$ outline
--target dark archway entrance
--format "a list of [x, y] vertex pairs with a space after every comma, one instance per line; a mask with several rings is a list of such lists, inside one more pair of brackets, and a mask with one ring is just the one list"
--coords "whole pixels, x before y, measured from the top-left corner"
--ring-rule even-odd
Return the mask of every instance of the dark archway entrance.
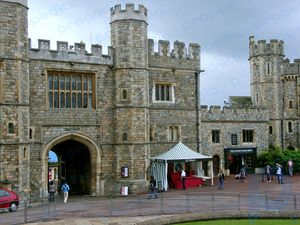
[[73, 140], [66, 140], [52, 147], [51, 150], [57, 154], [58, 160], [58, 189], [65, 180], [69, 184], [71, 189], [69, 194], [77, 194], [81, 195], [90, 194], [91, 172], [91, 159], [90, 152], [87, 146], [77, 141]]

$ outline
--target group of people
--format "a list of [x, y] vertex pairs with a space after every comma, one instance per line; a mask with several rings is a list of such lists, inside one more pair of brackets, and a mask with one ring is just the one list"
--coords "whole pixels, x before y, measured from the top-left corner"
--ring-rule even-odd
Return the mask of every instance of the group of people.
[[[281, 164], [277, 163], [275, 165], [276, 169], [276, 173], [278, 182], [279, 184], [283, 184], [283, 168]], [[265, 168], [266, 181], [267, 183], [271, 182], [271, 175], [273, 175], [272, 167], [268, 164]], [[288, 165], [288, 170], [289, 176], [293, 176], [293, 161], [290, 159], [289, 158]]]
[[[148, 199], [149, 198], [157, 198], [157, 194], [156, 181], [153, 175], [150, 178], [150, 191]], [[220, 190], [224, 190], [225, 177], [224, 173], [222, 169], [220, 169], [218, 175], [217, 173], [218, 183], [218, 189]], [[49, 202], [54, 202], [54, 196], [56, 192], [55, 184], [52, 180], [49, 184]], [[63, 192], [64, 196], [64, 203], [67, 203], [68, 197], [68, 196], [70, 189], [69, 185], [65, 182], [61, 187], [61, 191]], [[276, 163], [276, 174], [278, 178], [278, 183], [283, 184], [282, 173], [282, 165], [278, 163]], [[272, 169], [270, 165], [269, 164], [265, 167], [266, 183], [271, 182]], [[183, 169], [181, 169], [181, 173], [182, 189], [186, 189], [185, 183], [186, 173]], [[288, 162], [288, 167], [289, 175], [293, 177], [293, 163], [291, 159]], [[246, 175], [244, 167], [242, 168], [239, 174], [239, 178], [243, 183], [243, 178], [244, 180]]]
[[[49, 202], [54, 202], [54, 198], [56, 191], [56, 186], [52, 180], [51, 182], [50, 180], [48, 189], [49, 195]], [[70, 189], [69, 185], [65, 182], [64, 183], [61, 187], [61, 190], [64, 195], [64, 203], [67, 203], [68, 199], [68, 197]]]

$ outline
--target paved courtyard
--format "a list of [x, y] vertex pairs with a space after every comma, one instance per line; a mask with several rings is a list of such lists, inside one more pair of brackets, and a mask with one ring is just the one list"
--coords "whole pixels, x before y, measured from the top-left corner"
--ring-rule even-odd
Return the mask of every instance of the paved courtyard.
[[[68, 204], [64, 204], [61, 197], [56, 198], [54, 205], [39, 207], [34, 205], [28, 211], [28, 221], [33, 221], [34, 216], [49, 213], [49, 220], [33, 222], [29, 224], [56, 224], [60, 225], [69, 224], [153, 224], [165, 224], [179, 221], [204, 218], [241, 217], [251, 218], [275, 216], [297, 218], [300, 214], [300, 176], [284, 176], [284, 184], [278, 184], [276, 176], [271, 183], [262, 182], [262, 175], [249, 175], [247, 179], [242, 183], [234, 178], [234, 176], [226, 177], [224, 190], [218, 190], [217, 182], [214, 182], [214, 186], [205, 186], [183, 190], [171, 190], [166, 192], [160, 193], [158, 199], [147, 200], [147, 194], [123, 196], [111, 198], [84, 198], [76, 196], [70, 196]], [[20, 209], [15, 213], [0, 213], [0, 224], [21, 224], [16, 221], [24, 221], [24, 211]], [[56, 212], [56, 217], [50, 214]]]

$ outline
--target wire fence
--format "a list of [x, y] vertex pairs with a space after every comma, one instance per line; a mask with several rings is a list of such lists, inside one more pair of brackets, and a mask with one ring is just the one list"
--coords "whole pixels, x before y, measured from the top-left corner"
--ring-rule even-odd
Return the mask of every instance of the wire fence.
[[233, 211], [240, 211], [244, 210], [253, 211], [265, 210], [274, 211], [294, 211], [300, 209], [300, 194], [275, 192], [267, 193], [244, 192], [235, 193], [221, 192], [201, 192], [181, 193], [175, 196], [170, 195], [166, 192], [158, 193], [158, 199], [149, 199], [149, 195], [145, 194], [136, 196], [129, 196], [110, 198], [102, 198], [86, 196], [74, 199], [71, 195], [71, 200], [67, 203], [63, 203], [61, 196], [56, 198], [54, 202], [49, 202], [47, 198], [28, 198], [20, 202], [19, 210], [13, 213], [0, 213], [0, 224], [19, 224], [40, 221], [46, 221], [55, 219], [76, 218], [111, 217], [124, 216], [122, 217], [133, 216], [138, 216], [187, 213], [207, 212], [222, 211], [220, 212]]

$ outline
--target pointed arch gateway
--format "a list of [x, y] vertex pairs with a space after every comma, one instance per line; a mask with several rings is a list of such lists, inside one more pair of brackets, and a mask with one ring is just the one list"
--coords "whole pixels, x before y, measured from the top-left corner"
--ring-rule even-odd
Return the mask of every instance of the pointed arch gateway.
[[63, 167], [60, 172], [62, 177], [60, 178], [59, 183], [65, 180], [71, 184], [75, 184], [72, 188], [74, 194], [78, 194], [101, 195], [103, 191], [100, 190], [100, 184], [99, 179], [101, 159], [100, 154], [100, 150], [96, 143], [89, 137], [81, 133], [68, 133], [55, 138], [45, 145], [42, 151], [42, 195], [47, 196], [48, 194], [48, 154], [51, 149], [53, 151], [57, 154], [59, 163]]

